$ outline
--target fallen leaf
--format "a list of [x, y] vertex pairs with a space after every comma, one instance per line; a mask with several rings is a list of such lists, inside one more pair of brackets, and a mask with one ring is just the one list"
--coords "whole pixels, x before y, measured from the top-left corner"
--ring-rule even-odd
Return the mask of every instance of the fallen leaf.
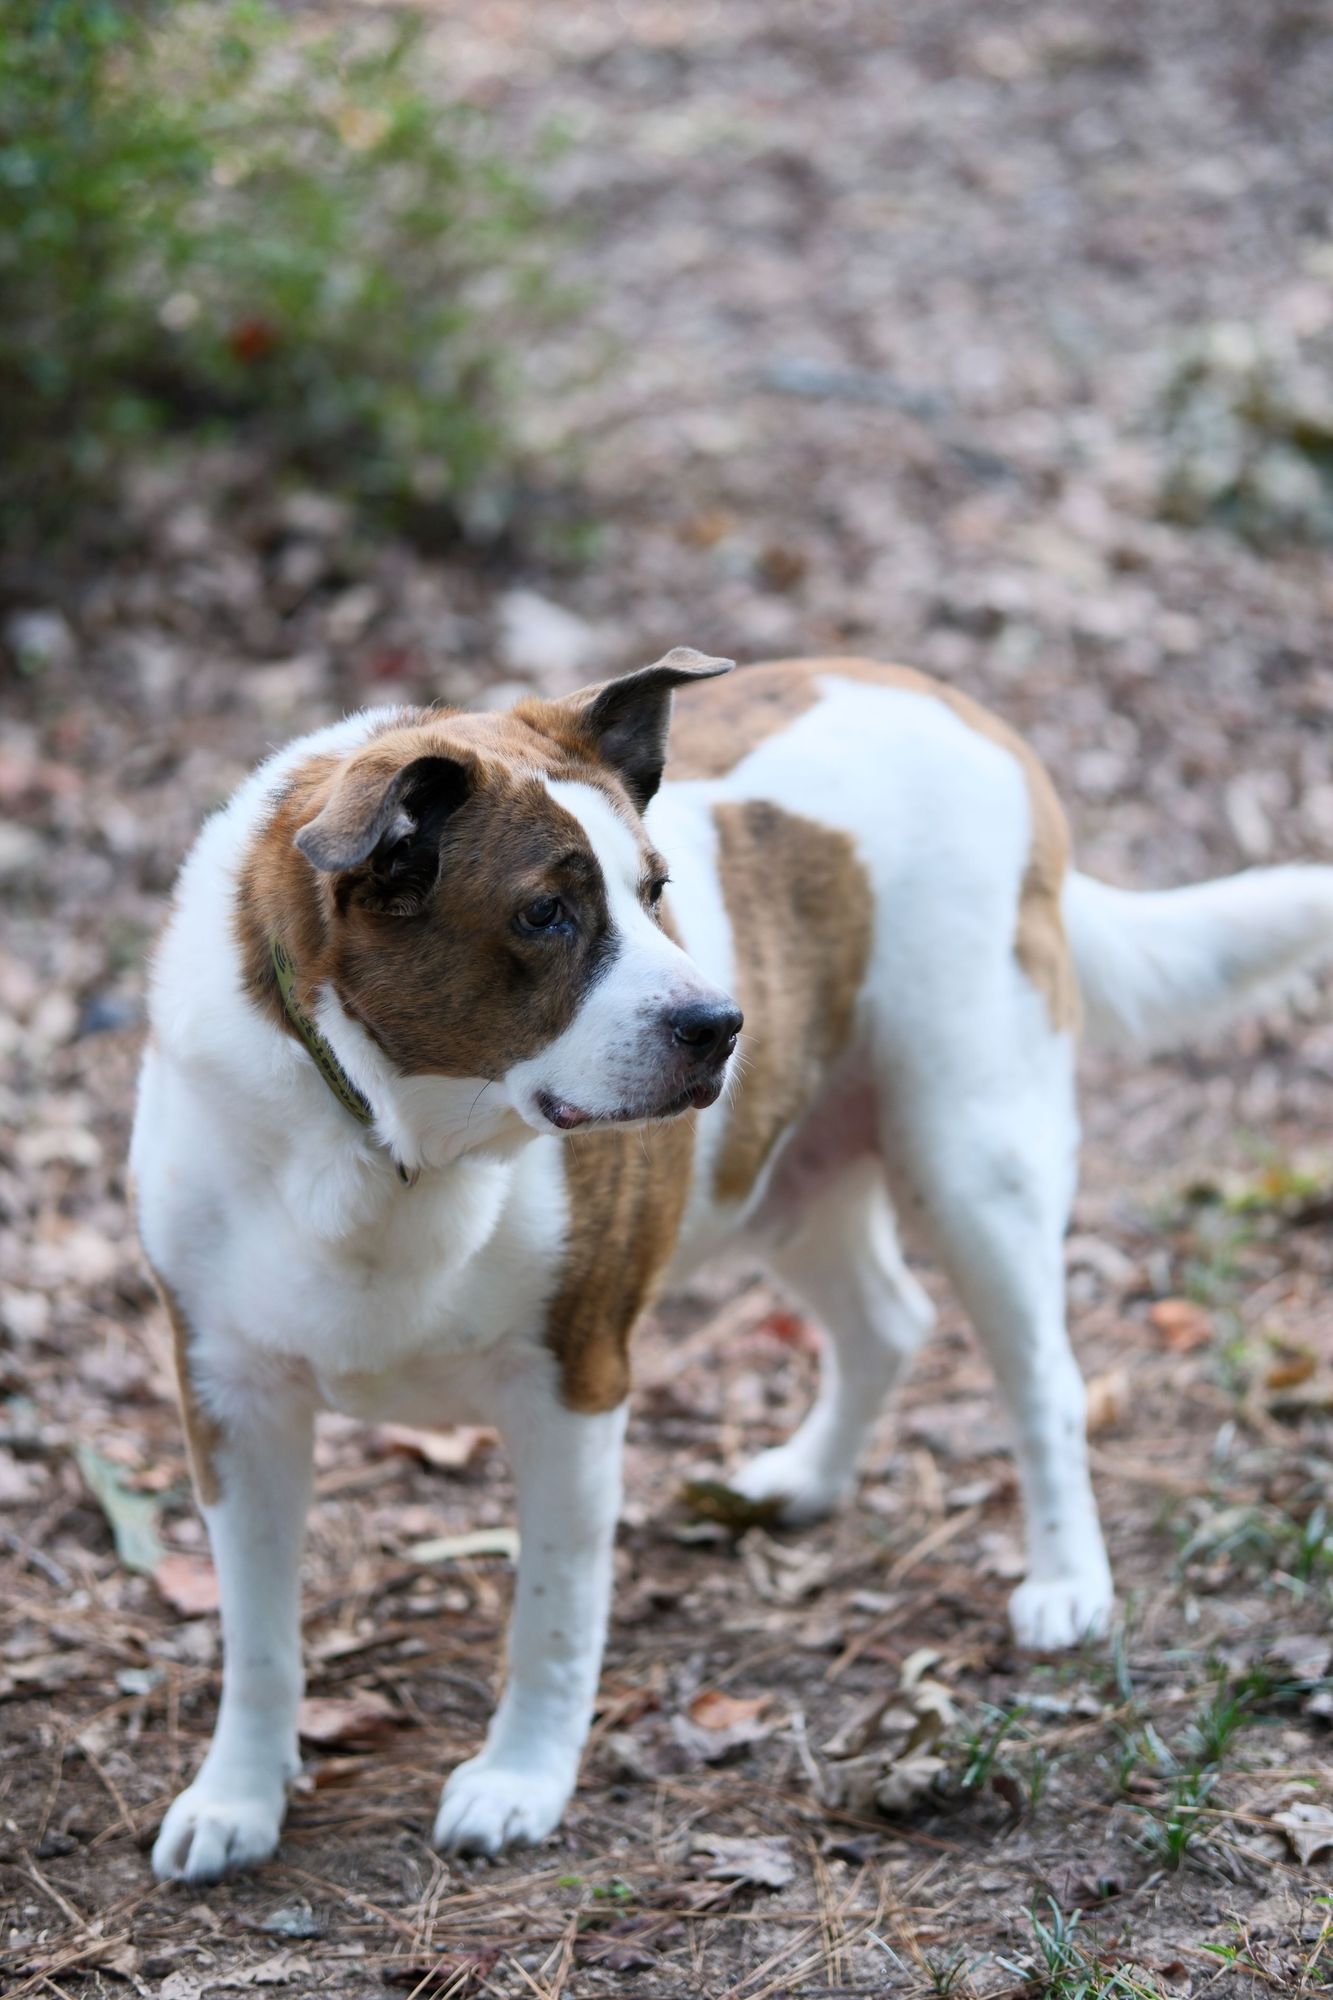
[[1333, 1660], [1333, 1641], [1326, 1635], [1315, 1633], [1288, 1633], [1272, 1641], [1266, 1648], [1265, 1657], [1289, 1668], [1299, 1679], [1314, 1681], [1324, 1676]]
[[1274, 1815], [1274, 1822], [1283, 1828], [1287, 1840], [1299, 1861], [1305, 1866], [1324, 1852], [1333, 1852], [1333, 1810], [1327, 1806], [1311, 1803], [1298, 1803]]
[[519, 1538], [517, 1530], [511, 1527], [493, 1527], [456, 1535], [434, 1538], [412, 1544], [407, 1553], [413, 1561], [425, 1564], [483, 1556], [500, 1556], [516, 1564], [519, 1552]]
[[693, 1763], [719, 1764], [773, 1733], [780, 1719], [772, 1713], [773, 1701], [769, 1695], [745, 1700], [708, 1688], [695, 1696], [685, 1714], [672, 1719], [672, 1733]]
[[1129, 1400], [1129, 1382], [1127, 1373], [1122, 1369], [1114, 1369], [1087, 1379], [1086, 1388], [1086, 1431], [1089, 1436], [1097, 1435], [1122, 1423], [1127, 1412]]
[[398, 1424], [384, 1424], [378, 1427], [377, 1438], [383, 1447], [415, 1456], [435, 1469], [453, 1472], [462, 1472], [480, 1455], [498, 1442], [498, 1435], [493, 1429], [476, 1426], [458, 1426], [448, 1431], [440, 1432]]
[[1266, 1372], [1264, 1378], [1265, 1387], [1274, 1390], [1282, 1390], [1295, 1387], [1311, 1379], [1317, 1371], [1316, 1357], [1308, 1352], [1289, 1356], [1273, 1364]]
[[575, 1958], [578, 1963], [599, 1967], [607, 1971], [622, 1973], [653, 1969], [659, 1957], [640, 1934], [646, 1932], [651, 1936], [661, 1929], [663, 1921], [660, 1916], [639, 1915], [622, 1918], [605, 1928], [582, 1931], [575, 1940]]
[[406, 1719], [384, 1696], [368, 1688], [348, 1697], [308, 1697], [301, 1702], [298, 1717], [299, 1734], [304, 1740], [323, 1746], [357, 1745], [376, 1740]]
[[99, 1504], [112, 1529], [117, 1556], [124, 1567], [137, 1573], [152, 1574], [164, 1554], [157, 1530], [161, 1499], [133, 1491], [126, 1483], [119, 1468], [90, 1445], [78, 1445], [74, 1455], [87, 1485]]
[[204, 1991], [204, 1985], [200, 1975], [181, 1970], [167, 1974], [158, 1988], [158, 2000], [199, 2000]]
[[199, 1616], [218, 1610], [220, 1601], [217, 1575], [209, 1558], [172, 1552], [162, 1557], [153, 1570], [154, 1582], [166, 1602], [185, 1617]]
[[904, 1813], [935, 1791], [950, 1766], [936, 1748], [957, 1719], [957, 1709], [946, 1686], [928, 1676], [940, 1655], [924, 1647], [911, 1654], [901, 1667], [898, 1691], [879, 1696], [851, 1719], [823, 1751], [833, 1762], [820, 1773], [822, 1802], [862, 1816], [874, 1811], [890, 1815]]
[[1158, 1300], [1149, 1310], [1149, 1321], [1160, 1335], [1164, 1346], [1172, 1352], [1185, 1353], [1209, 1344], [1213, 1337], [1213, 1326], [1209, 1314], [1196, 1302], [1175, 1297]]
[[809, 1321], [799, 1314], [783, 1308], [776, 1308], [759, 1321], [755, 1333], [766, 1335], [803, 1353], [816, 1353], [820, 1350], [818, 1337]]
[[312, 1970], [310, 1959], [282, 1948], [273, 1952], [267, 1959], [242, 1967], [233, 1967], [227, 1971], [225, 1983], [228, 1987], [286, 1985], [297, 1979], [309, 1981]]
[[277, 1907], [260, 1923], [259, 1928], [268, 1933], [295, 1939], [307, 1940], [321, 1938], [326, 1935], [327, 1926], [315, 1917], [308, 1902], [301, 1900]]
[[749, 1580], [757, 1595], [767, 1603], [792, 1605], [824, 1588], [832, 1572], [828, 1554], [808, 1546], [794, 1547], [777, 1541], [757, 1526], [746, 1532], [740, 1544], [740, 1550]]
[[772, 1706], [773, 1696], [767, 1695], [751, 1698], [736, 1697], [715, 1689], [704, 1689], [699, 1692], [688, 1705], [687, 1713], [692, 1721], [704, 1729], [712, 1731], [729, 1730], [754, 1721]]
[[499, 1947], [485, 1947], [475, 1952], [447, 1952], [439, 1958], [424, 1962], [420, 1960], [393, 1963], [382, 1970], [380, 1976], [391, 1986], [408, 1988], [414, 1996], [448, 1995], [448, 2000], [464, 2000], [484, 1987], [500, 1956]]
[[718, 1835], [697, 1835], [692, 1842], [692, 1853], [711, 1858], [711, 1865], [702, 1871], [708, 1879], [741, 1882], [769, 1888], [783, 1888], [795, 1879], [795, 1867], [788, 1838], [779, 1836], [748, 1838], [736, 1838]]
[[722, 1526], [737, 1536], [752, 1528], [774, 1524], [782, 1510], [781, 1498], [755, 1501], [720, 1482], [709, 1480], [688, 1481], [680, 1490], [680, 1501], [695, 1518]]

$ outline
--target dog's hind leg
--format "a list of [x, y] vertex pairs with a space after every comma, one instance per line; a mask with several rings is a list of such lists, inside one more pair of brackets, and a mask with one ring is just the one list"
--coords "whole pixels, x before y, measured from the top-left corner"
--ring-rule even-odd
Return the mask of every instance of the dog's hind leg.
[[799, 1294], [819, 1321], [822, 1335], [821, 1375], [815, 1403], [789, 1441], [758, 1455], [733, 1480], [737, 1489], [754, 1500], [782, 1499], [782, 1521], [795, 1526], [821, 1518], [845, 1503], [854, 1488], [857, 1464], [884, 1401], [931, 1327], [934, 1315], [927, 1296], [907, 1268], [900, 1251], [883, 1166], [877, 1156], [859, 1158], [805, 1212], [793, 1239], [768, 1255], [775, 1272]]
[[897, 1165], [916, 1198], [933, 1242], [992, 1362], [1015, 1432], [1015, 1451], [1026, 1516], [1028, 1577], [1011, 1598], [1010, 1619], [1019, 1642], [1045, 1648], [1064, 1647], [1105, 1631], [1113, 1601], [1112, 1583], [1088, 1472], [1084, 1390], [1065, 1325], [1063, 1236], [1073, 1192], [1077, 1132], [1071, 1039], [1051, 1032], [1035, 992], [1019, 989], [1012, 1007], [994, 1010], [986, 1040], [942, 1034], [909, 1087], [900, 1089], [891, 1110]]

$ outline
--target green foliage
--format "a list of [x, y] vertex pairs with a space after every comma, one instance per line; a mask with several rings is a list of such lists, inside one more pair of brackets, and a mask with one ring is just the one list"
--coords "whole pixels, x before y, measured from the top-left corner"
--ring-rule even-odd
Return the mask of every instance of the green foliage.
[[1021, 1963], [999, 1958], [995, 1962], [1021, 1982], [1020, 1991], [1034, 2000], [1160, 2000], [1160, 1987], [1145, 1985], [1126, 1965], [1107, 1965], [1101, 1955], [1091, 1956], [1084, 1950], [1079, 1934], [1080, 1912], [1066, 1912], [1048, 1895], [1046, 1916], [1039, 1915], [1035, 1906], [1028, 1912], [1034, 1946]]
[[1225, 322], [1204, 329], [1184, 345], [1171, 372], [1162, 403], [1165, 451], [1160, 498], [1163, 514], [1185, 524], [1217, 523], [1263, 547], [1291, 540], [1327, 541], [1333, 537], [1333, 354], [1326, 339], [1300, 343], [1268, 326]]
[[272, 463], [346, 483], [362, 500], [397, 509], [452, 511], [503, 463], [506, 356], [550, 300], [537, 253], [539, 211], [523, 181], [497, 151], [480, 112], [444, 102], [427, 81], [431, 53], [419, 23], [396, 15], [332, 32], [263, 0], [11, 0], [0, 36], [0, 422], [6, 441], [0, 505], [53, 510], [72, 490], [95, 488], [129, 444], [181, 425], [260, 436]]

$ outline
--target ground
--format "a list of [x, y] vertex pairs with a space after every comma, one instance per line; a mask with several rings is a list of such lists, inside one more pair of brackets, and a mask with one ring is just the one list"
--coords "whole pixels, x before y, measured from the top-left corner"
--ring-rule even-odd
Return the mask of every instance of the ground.
[[1085, 1173], [1069, 1246], [1072, 1334], [1092, 1385], [1093, 1460], [1123, 1607], [1115, 1643], [1066, 1660], [1016, 1653], [1005, 1630], [1019, 1531], [1013, 1479], [986, 1370], [950, 1302], [843, 1520], [797, 1537], [701, 1519], [681, 1491], [790, 1429], [811, 1391], [810, 1332], [743, 1269], [665, 1307], [640, 1338], [616, 1610], [593, 1747], [561, 1835], [500, 1865], [442, 1863], [427, 1842], [440, 1777], [479, 1741], [494, 1690], [510, 1577], [504, 1555], [421, 1551], [421, 1544], [509, 1521], [505, 1466], [484, 1437], [441, 1446], [331, 1424], [322, 1436], [306, 1590], [308, 1767], [278, 1859], [256, 1877], [199, 1891], [153, 1885], [144, 1851], [166, 1802], [202, 1752], [217, 1699], [217, 1632], [169, 1383], [166, 1336], [133, 1242], [123, 1165], [149, 940], [191, 830], [266, 746], [366, 699], [486, 700], [634, 666], [679, 642], [743, 658], [843, 649], [913, 661], [982, 696], [1034, 739], [1068, 800], [1083, 866], [1126, 884], [1165, 884], [1272, 858], [1333, 859], [1333, 674], [1322, 639], [1333, 587], [1319, 551], [1162, 519], [1174, 447], [1158, 398], [1182, 345], [1219, 320], [1299, 343], [1333, 324], [1331, 49], [1310, 9], [1226, 0], [1099, 10], [937, 0], [694, 0], [437, 7], [441, 69], [517, 137], [559, 126], [549, 189], [572, 228], [557, 254], [585, 304], [535, 351], [521, 414], [536, 469], [520, 533], [443, 558], [364, 539], [336, 498], [270, 491], [260, 458], [213, 446], [134, 479], [103, 561], [0, 574], [10, 640], [0, 772], [4, 1090], [0, 1103], [0, 1589], [0, 1947], [9, 1993], [203, 1995], [268, 1984], [296, 1994], [676, 1995], [1318, 1992], [1332, 1978], [1329, 1543], [1322, 1509], [1333, 1446], [1333, 997], [1313, 984], [1267, 1020], [1154, 1061], [1084, 1060]]

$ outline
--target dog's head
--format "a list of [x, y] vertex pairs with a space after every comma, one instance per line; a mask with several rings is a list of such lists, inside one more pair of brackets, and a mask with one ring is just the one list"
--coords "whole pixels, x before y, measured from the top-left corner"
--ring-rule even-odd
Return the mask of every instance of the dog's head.
[[317, 809], [295, 831], [295, 847], [315, 874], [323, 922], [322, 977], [401, 1075], [483, 1079], [497, 1087], [523, 1120], [538, 1132], [666, 1117], [717, 1099], [742, 1021], [733, 1000], [707, 980], [662, 926], [667, 864], [651, 843], [641, 817], [663, 774], [673, 688], [726, 671], [730, 664], [678, 648], [654, 666], [557, 701], [525, 700], [503, 715], [412, 714], [373, 734], [320, 782]]

